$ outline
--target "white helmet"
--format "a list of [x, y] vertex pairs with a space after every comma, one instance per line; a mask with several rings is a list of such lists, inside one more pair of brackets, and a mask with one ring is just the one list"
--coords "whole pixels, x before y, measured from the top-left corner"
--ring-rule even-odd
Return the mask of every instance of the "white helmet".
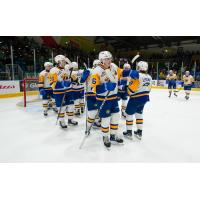
[[73, 68], [73, 70], [78, 71], [78, 63], [76, 62], [72, 62], [71, 64]]
[[44, 65], [45, 68], [50, 66], [51, 68], [53, 65], [53, 63], [49, 62], [45, 62]]
[[64, 62], [62, 61], [66, 62], [66, 57], [63, 55], [57, 55], [54, 59], [57, 64], [60, 62]]
[[99, 60], [101, 61], [105, 59], [112, 59], [112, 54], [108, 51], [103, 51], [99, 53]]
[[126, 63], [123, 65], [123, 69], [130, 69], [131, 68], [130, 64]]
[[169, 74], [172, 74], [173, 72], [173, 70], [169, 70]]
[[188, 72], [187, 70], [185, 73], [186, 76], [189, 76], [190, 74], [189, 70]]
[[101, 64], [100, 60], [96, 59], [93, 61], [93, 66], [97, 66], [97, 65]]
[[147, 71], [148, 69], [148, 63], [144, 61], [140, 61], [140, 63], [139, 61], [137, 65], [139, 70], [140, 71]]
[[64, 70], [68, 70], [70, 65], [68, 64], [66, 64], [64, 68], [66, 69]]

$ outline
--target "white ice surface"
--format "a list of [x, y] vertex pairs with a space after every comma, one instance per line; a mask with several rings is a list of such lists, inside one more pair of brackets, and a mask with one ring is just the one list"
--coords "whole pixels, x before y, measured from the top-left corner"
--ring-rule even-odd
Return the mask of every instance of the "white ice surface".
[[[179, 92], [179, 96], [168, 99], [168, 90], [152, 90], [150, 97], [151, 101], [146, 104], [144, 112], [144, 128], [142, 141], [137, 141], [136, 139], [132, 141], [125, 139], [125, 144], [122, 146], [113, 145], [110, 151], [106, 150], [103, 145], [101, 135], [99, 130], [93, 130], [90, 137], [87, 140], [82, 150], [78, 148], [84, 135], [85, 123], [85, 116], [76, 119], [80, 125], [76, 127], [70, 127], [66, 130], [62, 130], [58, 125], [55, 125], [56, 120], [56, 116], [51, 110], [47, 118], [43, 117], [41, 106], [39, 102], [30, 104], [26, 109], [16, 106], [21, 98], [0, 99], [0, 162], [200, 162], [200, 92], [192, 92], [190, 101], [185, 100], [183, 91]], [[119, 134], [125, 130], [125, 119], [120, 119]]]

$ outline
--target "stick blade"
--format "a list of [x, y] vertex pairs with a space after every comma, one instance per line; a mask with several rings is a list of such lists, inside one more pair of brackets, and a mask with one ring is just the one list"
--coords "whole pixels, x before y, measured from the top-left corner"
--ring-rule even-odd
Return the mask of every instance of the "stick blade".
[[139, 54], [137, 55], [132, 59], [131, 63], [133, 64], [135, 61], [137, 59], [141, 56]]
[[88, 69], [88, 67], [85, 62], [83, 64], [86, 69]]

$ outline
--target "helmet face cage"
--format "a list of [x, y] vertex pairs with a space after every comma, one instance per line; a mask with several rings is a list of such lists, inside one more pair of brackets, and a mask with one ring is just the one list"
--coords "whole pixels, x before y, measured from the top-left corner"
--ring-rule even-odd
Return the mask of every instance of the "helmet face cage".
[[59, 67], [63, 67], [63, 69], [66, 63], [66, 57], [63, 55], [58, 55], [55, 57], [55, 61]]
[[45, 70], [49, 71], [52, 67], [53, 69], [53, 64], [50, 62], [45, 62], [44, 65]]
[[140, 71], [142, 71], [147, 72], [148, 70], [148, 63], [144, 61], [140, 61], [137, 65], [136, 69]]
[[59, 66], [64, 68], [65, 64], [66, 66], [66, 61], [65, 60], [61, 60], [57, 62], [59, 63], [58, 64]]

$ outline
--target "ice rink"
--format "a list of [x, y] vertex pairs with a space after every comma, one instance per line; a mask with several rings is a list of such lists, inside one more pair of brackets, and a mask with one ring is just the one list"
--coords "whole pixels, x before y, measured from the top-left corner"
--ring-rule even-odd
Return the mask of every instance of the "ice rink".
[[[187, 102], [184, 98], [184, 92], [180, 91], [177, 98], [173, 96], [169, 99], [167, 90], [153, 89], [150, 96], [151, 101], [146, 106], [144, 112], [144, 128], [142, 141], [125, 139], [124, 145], [120, 146], [112, 145], [110, 152], [104, 148], [101, 135], [99, 130], [92, 130], [91, 135], [86, 141], [82, 150], [78, 149], [84, 135], [85, 125], [85, 116], [75, 118], [80, 124], [76, 127], [70, 127], [66, 130], [62, 130], [58, 125], [55, 125], [56, 120], [56, 116], [51, 109], [47, 118], [43, 117], [41, 102], [30, 103], [26, 109], [15, 105], [23, 98], [21, 97], [6, 99], [0, 99], [0, 122], [1, 126], [0, 133], [0, 162], [200, 162], [200, 92], [191, 92], [191, 98]], [[120, 119], [119, 134], [125, 130], [125, 119]]]

